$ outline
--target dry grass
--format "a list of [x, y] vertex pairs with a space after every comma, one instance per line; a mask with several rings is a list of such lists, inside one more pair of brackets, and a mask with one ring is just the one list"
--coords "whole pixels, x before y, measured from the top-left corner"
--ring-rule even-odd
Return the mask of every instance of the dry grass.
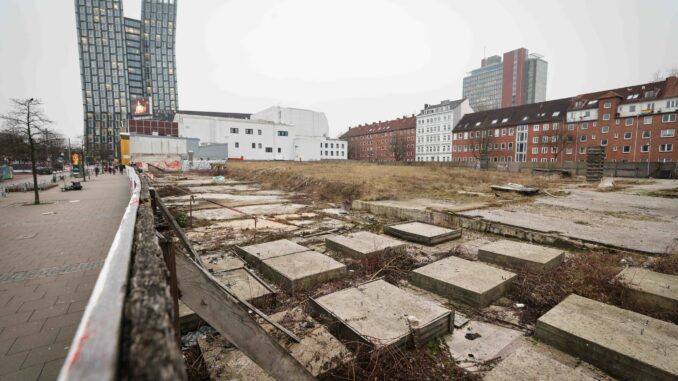
[[337, 202], [349, 202], [355, 199], [371, 200], [388, 199], [404, 199], [417, 197], [461, 199], [479, 199], [477, 197], [456, 193], [460, 191], [490, 193], [490, 185], [511, 182], [544, 189], [558, 187], [563, 180], [554, 177], [534, 176], [528, 174], [488, 171], [479, 171], [471, 169], [429, 165], [384, 165], [350, 161], [348, 162], [316, 162], [312, 163], [290, 162], [229, 162], [227, 175], [235, 178], [260, 182], [266, 187], [305, 192], [318, 199]]
[[667, 274], [678, 275], [678, 251], [673, 251], [659, 257], [652, 263], [652, 269], [655, 271]]

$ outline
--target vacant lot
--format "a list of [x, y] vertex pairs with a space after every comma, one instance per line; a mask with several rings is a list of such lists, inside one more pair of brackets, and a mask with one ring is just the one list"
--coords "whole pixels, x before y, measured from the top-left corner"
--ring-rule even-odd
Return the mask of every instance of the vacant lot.
[[318, 162], [312, 163], [290, 162], [228, 162], [227, 176], [243, 180], [251, 180], [260, 182], [266, 187], [304, 192], [325, 200], [337, 202], [351, 201], [355, 199], [371, 200], [390, 199], [405, 199], [418, 197], [459, 199], [474, 197], [464, 192], [474, 192], [489, 193], [491, 185], [511, 182], [542, 188], [558, 188], [562, 181], [558, 178], [534, 176], [527, 174], [489, 171], [428, 165], [384, 165], [350, 161], [340, 163]]

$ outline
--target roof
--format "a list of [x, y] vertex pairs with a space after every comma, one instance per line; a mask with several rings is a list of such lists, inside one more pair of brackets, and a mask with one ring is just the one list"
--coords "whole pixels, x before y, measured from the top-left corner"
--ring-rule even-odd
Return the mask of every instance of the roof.
[[387, 132], [406, 129], [414, 129], [416, 126], [416, 118], [413, 114], [412, 116], [406, 116], [388, 121], [381, 121], [374, 123], [356, 126], [357, 127], [349, 127], [349, 130], [340, 136], [340, 139], [344, 139], [356, 136], [374, 134]]
[[183, 110], [179, 110], [176, 114], [191, 115], [203, 116], [216, 117], [228, 118], [243, 119], [249, 119], [252, 114], [248, 113], [239, 113], [221, 112], [201, 111]]
[[530, 104], [497, 109], [489, 110], [466, 114], [461, 119], [454, 128], [454, 131], [460, 131], [476, 129], [495, 128], [504, 126], [547, 122], [554, 121], [561, 121], [565, 119], [572, 98], [561, 99]]
[[450, 106], [451, 110], [456, 108], [462, 103], [466, 100], [466, 98], [462, 98], [454, 101], [446, 100], [441, 101], [440, 103], [432, 105], [426, 104], [425, 103], [424, 109], [417, 115], [424, 115], [424, 111], [433, 108], [435, 108], [443, 106]]
[[646, 101], [652, 101], [663, 98], [678, 96], [678, 78], [674, 77], [667, 77], [666, 80], [606, 90], [582, 94], [575, 96], [571, 107], [572, 110], [588, 109], [598, 108], [597, 100], [616, 97], [621, 99], [620, 104], [629, 103], [636, 103]]

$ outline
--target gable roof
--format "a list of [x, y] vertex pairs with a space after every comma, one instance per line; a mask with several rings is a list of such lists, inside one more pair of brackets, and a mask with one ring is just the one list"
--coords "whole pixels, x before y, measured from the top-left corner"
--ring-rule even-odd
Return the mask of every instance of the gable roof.
[[356, 126], [357, 127], [349, 127], [349, 130], [340, 136], [340, 139], [345, 139], [351, 137], [363, 135], [368, 135], [393, 131], [407, 129], [414, 129], [416, 126], [416, 118], [413, 114], [412, 116], [407, 116], [388, 121], [381, 121], [374, 123]]
[[541, 123], [564, 120], [572, 98], [561, 99], [536, 103], [497, 109], [489, 110], [466, 114], [461, 119], [454, 128], [455, 132], [460, 131], [478, 129], [494, 128], [506, 126], [512, 126], [524, 124]]

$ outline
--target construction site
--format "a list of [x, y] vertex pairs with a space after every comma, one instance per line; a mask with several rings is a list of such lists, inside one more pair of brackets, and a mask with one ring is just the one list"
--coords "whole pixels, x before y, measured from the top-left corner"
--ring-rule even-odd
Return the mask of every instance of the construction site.
[[[231, 162], [202, 171], [165, 172], [152, 168], [140, 174], [141, 191], [134, 243], [134, 256], [124, 311], [119, 372], [128, 377], [201, 380], [323, 379], [334, 380], [675, 380], [678, 376], [678, 207], [678, 180], [616, 179], [588, 183], [584, 177], [495, 172], [437, 166], [407, 166], [358, 163]], [[159, 289], [149, 291], [148, 272], [158, 266]], [[140, 262], [145, 251], [153, 252], [155, 266]], [[151, 222], [144, 233], [139, 224]]]

